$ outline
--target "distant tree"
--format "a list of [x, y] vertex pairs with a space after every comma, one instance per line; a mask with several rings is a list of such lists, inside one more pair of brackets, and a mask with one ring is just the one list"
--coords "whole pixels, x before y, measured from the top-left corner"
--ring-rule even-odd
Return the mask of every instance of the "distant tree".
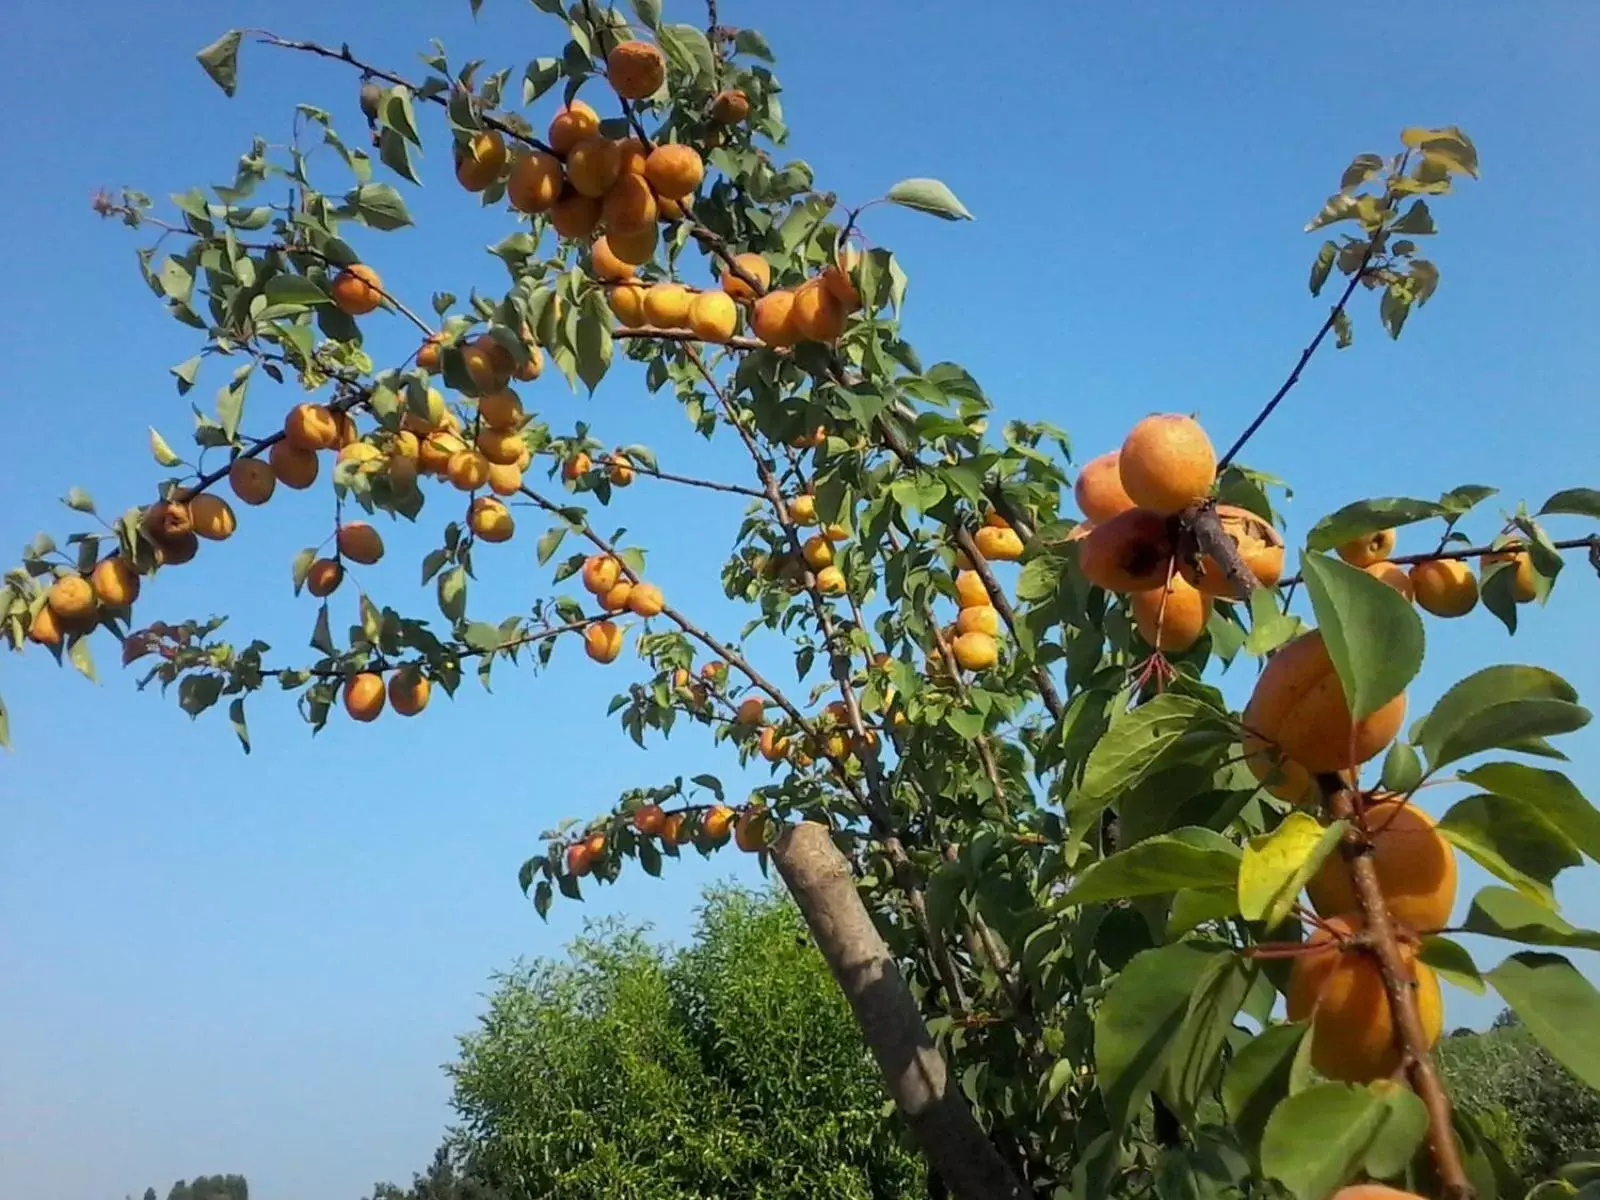
[[409, 1189], [392, 1184], [377, 1184], [370, 1200], [500, 1200], [508, 1194], [497, 1190], [478, 1176], [473, 1166], [457, 1147], [447, 1143], [437, 1149], [427, 1173], [415, 1175]]
[[[461, 1060], [452, 1067], [461, 1148], [507, 1200], [549, 1196], [580, 1200], [630, 1196], [650, 1200], [739, 1194], [777, 1200], [824, 1195], [842, 1200], [887, 1200], [926, 1195], [923, 1168], [885, 1115], [881, 1086], [851, 1014], [794, 906], [778, 895], [719, 888], [708, 893], [691, 947], [675, 954], [649, 943], [639, 931], [613, 923], [598, 924], [572, 946], [569, 963], [539, 962], [501, 977], [480, 1030], [462, 1039]], [[373, 1200], [467, 1200], [467, 1191], [417, 1191], [380, 1191]]]
[[[248, 1200], [248, 1185], [244, 1176], [234, 1174], [200, 1176], [187, 1183], [181, 1179], [174, 1183], [168, 1194], [167, 1200]], [[154, 1189], [147, 1189], [144, 1200], [154, 1200]]]

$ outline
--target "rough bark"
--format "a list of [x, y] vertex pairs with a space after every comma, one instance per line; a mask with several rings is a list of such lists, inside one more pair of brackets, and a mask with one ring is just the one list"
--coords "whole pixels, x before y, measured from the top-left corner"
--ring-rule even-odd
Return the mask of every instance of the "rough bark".
[[847, 861], [833, 843], [827, 827], [807, 821], [785, 831], [772, 848], [772, 858], [796, 902], [833, 975], [849, 1003], [891, 1095], [929, 1161], [955, 1200], [1026, 1200], [1027, 1194], [998, 1154], [949, 1077], [944, 1060], [933, 1043], [913, 997], [860, 898]]

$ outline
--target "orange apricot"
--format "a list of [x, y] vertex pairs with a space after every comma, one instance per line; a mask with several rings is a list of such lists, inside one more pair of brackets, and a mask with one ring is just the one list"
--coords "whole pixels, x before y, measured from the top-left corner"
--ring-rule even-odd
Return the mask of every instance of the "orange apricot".
[[1363, 568], [1365, 572], [1394, 589], [1409, 601], [1414, 599], [1414, 592], [1411, 576], [1400, 566], [1385, 559]]
[[[1283, 539], [1270, 522], [1242, 507], [1219, 505], [1216, 511], [1222, 531], [1235, 543], [1244, 564], [1261, 586], [1274, 586], [1282, 576], [1285, 554]], [[1220, 566], [1211, 555], [1202, 555], [1195, 567], [1181, 561], [1179, 569], [1188, 581], [1210, 597], [1230, 600], [1235, 599], [1230, 585]]]
[[506, 166], [507, 150], [502, 135], [496, 130], [480, 130], [455, 147], [455, 162], [456, 176], [462, 187], [471, 192], [481, 192], [498, 179]]
[[732, 808], [722, 804], [716, 804], [706, 813], [701, 822], [701, 831], [708, 840], [715, 844], [719, 845], [726, 842], [736, 818], [736, 814]]
[[360, 564], [370, 565], [380, 560], [384, 552], [383, 542], [377, 530], [365, 522], [349, 522], [339, 526], [335, 541], [341, 557]]
[[742, 90], [734, 89], [726, 89], [717, 93], [713, 98], [710, 110], [712, 119], [719, 124], [727, 126], [741, 123], [748, 117], [750, 109], [748, 98]]
[[545, 212], [552, 208], [560, 196], [564, 179], [562, 164], [557, 158], [540, 150], [529, 150], [518, 155], [513, 162], [506, 189], [507, 198], [513, 207], [525, 213], [534, 214]]
[[278, 482], [287, 487], [298, 490], [308, 489], [317, 477], [319, 466], [315, 452], [296, 448], [284, 440], [272, 445], [268, 453], [268, 463]]
[[970, 632], [959, 635], [954, 641], [952, 648], [956, 661], [963, 669], [976, 671], [985, 669], [993, 665], [998, 659], [998, 648], [996, 639], [988, 634], [979, 632]]
[[602, 219], [612, 236], [634, 234], [647, 230], [653, 233], [657, 214], [656, 198], [649, 185], [642, 176], [630, 173], [621, 173], [602, 201]]
[[384, 707], [385, 687], [382, 676], [371, 672], [362, 672], [348, 678], [343, 688], [343, 704], [348, 714], [357, 721], [368, 722], [375, 720]]
[[510, 539], [514, 533], [514, 519], [505, 505], [499, 500], [492, 497], [477, 497], [469, 507], [468, 524], [474, 534], [482, 541], [493, 544], [502, 543]]
[[431, 694], [431, 681], [419, 669], [407, 668], [396, 672], [390, 677], [387, 687], [388, 705], [399, 715], [409, 717], [420, 713], [426, 706]]
[[547, 142], [557, 155], [566, 155], [581, 141], [598, 133], [599, 119], [595, 110], [582, 100], [574, 99], [555, 114], [548, 129]]
[[336, 306], [347, 315], [354, 316], [364, 315], [377, 309], [382, 301], [382, 282], [377, 272], [365, 264], [355, 263], [338, 272], [330, 286], [330, 294]]
[[647, 618], [659, 615], [664, 608], [664, 597], [659, 586], [648, 583], [641, 583], [632, 588], [627, 600], [627, 608], [636, 615]]
[[619, 656], [623, 645], [624, 631], [611, 621], [601, 621], [588, 626], [584, 632], [585, 651], [589, 658], [603, 664], [611, 663]]
[[338, 588], [344, 576], [344, 568], [337, 560], [328, 558], [321, 558], [314, 561], [308, 569], [305, 579], [305, 586], [313, 597], [324, 598], [331, 594]]
[[254, 506], [264, 504], [273, 494], [277, 481], [272, 468], [267, 462], [255, 457], [245, 458], [241, 457], [234, 460], [230, 466], [228, 476], [230, 486], [236, 497], [246, 504]]
[[666, 63], [662, 52], [650, 43], [638, 40], [619, 42], [606, 58], [606, 76], [619, 96], [625, 100], [642, 100], [654, 94], [666, 80]]
[[[771, 283], [771, 267], [763, 257], [754, 253], [740, 253], [733, 260], [734, 265], [758, 284], [763, 294]], [[730, 268], [725, 268], [721, 276], [721, 286], [724, 292], [735, 300], [753, 301], [756, 297], [756, 291]]]
[[603, 198], [621, 175], [621, 144], [612, 139], [596, 135], [584, 139], [576, 144], [567, 156], [566, 167], [569, 182], [578, 193], [596, 200]]
[[959, 608], [986, 607], [991, 605], [991, 598], [982, 579], [974, 570], [959, 570], [955, 577], [955, 585]]
[[290, 445], [298, 449], [312, 451], [332, 449], [337, 445], [339, 434], [338, 424], [332, 412], [324, 405], [312, 403], [302, 403], [293, 407], [287, 415], [283, 426], [284, 440]]
[[601, 201], [585, 195], [570, 187], [555, 201], [550, 210], [551, 224], [561, 237], [576, 240], [588, 239], [601, 218]]
[[752, 314], [752, 329], [756, 337], [770, 347], [779, 348], [792, 346], [799, 336], [793, 318], [795, 293], [785, 289], [775, 289], [766, 293], [756, 301]]
[[660, 806], [652, 803], [647, 803], [634, 810], [631, 821], [636, 831], [645, 836], [659, 835], [663, 833], [667, 824], [667, 816]]
[[1138, 632], [1147, 644], [1163, 652], [1180, 652], [1192, 646], [1204, 632], [1211, 607], [1211, 598], [1191, 585], [1180, 575], [1175, 575], [1165, 587], [1133, 593], [1130, 603]]
[[1136, 506], [1123, 488], [1119, 468], [1120, 452], [1112, 451], [1094, 458], [1084, 465], [1074, 485], [1074, 497], [1079, 509], [1089, 521], [1105, 522]]
[[1415, 564], [1409, 572], [1416, 603], [1426, 611], [1436, 616], [1451, 618], [1462, 616], [1471, 611], [1478, 603], [1479, 589], [1477, 578], [1466, 564], [1459, 560], [1437, 560]]
[[1363, 568], [1388, 558], [1396, 543], [1396, 531], [1389, 527], [1340, 544], [1337, 548], [1337, 553], [1341, 559], [1354, 566]]
[[638, 284], [628, 283], [610, 287], [608, 294], [608, 302], [615, 316], [625, 326], [637, 326], [645, 324], [643, 302], [647, 289]]
[[738, 310], [730, 294], [724, 291], [710, 290], [697, 294], [691, 304], [688, 313], [689, 326], [701, 341], [716, 343], [726, 342], [736, 331], [738, 324]]
[[1000, 633], [1000, 618], [997, 609], [986, 603], [960, 608], [956, 623], [957, 634], [981, 633], [995, 638]]
[[1526, 604], [1537, 598], [1536, 581], [1530, 554], [1526, 549], [1519, 549], [1485, 555], [1482, 561], [1485, 566], [1506, 563], [1514, 564], [1514, 574], [1512, 582], [1512, 598], [1518, 604]]
[[1171, 516], [1209, 495], [1216, 478], [1216, 457], [1211, 442], [1200, 425], [1193, 418], [1179, 414], [1156, 414], [1139, 421], [1130, 432], [1119, 453], [1118, 470], [1123, 489], [1136, 505], [1163, 516]]
[[[1457, 892], [1457, 866], [1454, 850], [1436, 830], [1433, 818], [1410, 802], [1388, 798], [1367, 806], [1361, 821], [1371, 840], [1373, 866], [1391, 915], [1416, 932], [1431, 932], [1447, 925]], [[1337, 851], [1328, 857], [1305, 888], [1315, 910], [1325, 917], [1359, 910], [1348, 863]]]
[[99, 603], [116, 608], [129, 606], [138, 598], [140, 587], [140, 577], [130, 562], [120, 555], [114, 555], [102, 560], [92, 570], [89, 582]]
[[704, 163], [699, 153], [691, 146], [670, 143], [656, 146], [650, 153], [646, 161], [644, 173], [646, 179], [657, 195], [668, 199], [679, 200], [692, 194], [702, 181], [704, 174]]
[[999, 527], [992, 525], [985, 525], [973, 536], [978, 552], [986, 559], [992, 561], [1007, 562], [1020, 560], [1024, 552], [1024, 545], [1019, 535], [1009, 527]]
[[694, 295], [681, 284], [669, 282], [652, 284], [644, 293], [642, 312], [646, 324], [663, 328], [679, 328], [685, 325]]
[[1165, 585], [1173, 555], [1173, 542], [1167, 518], [1144, 508], [1133, 508], [1097, 525], [1078, 543], [1080, 568], [1091, 583], [1113, 592], [1136, 592]]
[[617, 282], [633, 278], [634, 270], [632, 265], [622, 260], [612, 251], [608, 237], [602, 234], [591, 246], [591, 264], [593, 273], [596, 278], [607, 282]]
[[811, 279], [796, 289], [791, 308], [791, 323], [799, 340], [832, 343], [843, 333], [846, 318], [844, 308], [833, 294], [817, 279]]
[[753, 806], [744, 810], [737, 818], [734, 831], [735, 844], [739, 850], [749, 853], [760, 851], [767, 843], [771, 820], [767, 812], [763, 808]]
[[607, 593], [615, 586], [621, 576], [621, 562], [611, 555], [595, 554], [586, 559], [581, 570], [580, 578], [585, 589], [597, 596]]

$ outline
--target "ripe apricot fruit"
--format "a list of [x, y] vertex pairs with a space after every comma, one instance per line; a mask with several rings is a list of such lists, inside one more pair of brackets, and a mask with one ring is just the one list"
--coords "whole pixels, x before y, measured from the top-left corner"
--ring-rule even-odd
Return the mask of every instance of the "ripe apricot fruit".
[[1364, 1183], [1342, 1188], [1333, 1194], [1330, 1200], [1427, 1200], [1418, 1194], [1404, 1191], [1380, 1184]]
[[485, 485], [488, 479], [489, 461], [475, 449], [464, 448], [452, 454], [446, 464], [445, 473], [450, 482], [461, 491], [473, 491]]
[[445, 472], [449, 462], [455, 454], [465, 449], [465, 444], [456, 434], [445, 431], [439, 431], [426, 436], [419, 445], [418, 458], [419, 469], [430, 474], [441, 475]]
[[722, 125], [734, 125], [743, 122], [748, 116], [750, 108], [748, 98], [742, 90], [734, 89], [727, 89], [717, 93], [713, 98], [710, 111], [713, 120]]
[[574, 99], [555, 114], [548, 129], [547, 142], [557, 155], [565, 155], [584, 139], [596, 135], [599, 129], [599, 119], [594, 109], [580, 99]]
[[46, 602], [61, 630], [65, 632], [81, 632], [93, 627], [98, 618], [95, 592], [89, 580], [77, 575], [67, 575], [56, 580], [47, 591]]
[[513, 430], [489, 428], [481, 429], [475, 441], [477, 450], [490, 464], [514, 465], [520, 461], [522, 453], [526, 446], [519, 433]]
[[765, 703], [758, 697], [748, 697], [742, 701], [737, 708], [735, 719], [738, 724], [754, 727], [760, 725], [764, 717]]
[[589, 237], [599, 222], [601, 214], [601, 201], [582, 194], [569, 186], [550, 208], [551, 223], [561, 237], [581, 241]]
[[609, 243], [614, 254], [623, 262], [637, 266], [647, 263], [652, 259], [657, 245], [658, 235], [656, 225], [651, 224], [633, 230], [613, 229], [608, 233]]
[[1531, 557], [1526, 549], [1485, 555], [1482, 561], [1487, 566], [1503, 563], [1514, 563], [1514, 575], [1512, 583], [1512, 597], [1517, 604], [1525, 604], [1533, 601], [1537, 596], [1536, 582]]
[[62, 631], [53, 611], [47, 601], [33, 614], [26, 636], [35, 643], [49, 647], [60, 646], [63, 637]]
[[621, 612], [627, 609], [633, 588], [632, 581], [625, 579], [619, 579], [610, 589], [602, 593], [598, 594], [597, 598], [601, 608], [608, 612], [615, 613]]
[[520, 429], [526, 420], [522, 405], [516, 394], [507, 390], [482, 395], [478, 400], [478, 410], [481, 421], [492, 430], [509, 431]]
[[430, 374], [436, 374], [440, 369], [440, 352], [445, 340], [442, 333], [431, 333], [424, 340], [417, 351], [415, 359], [417, 366]]
[[955, 577], [955, 584], [959, 608], [986, 606], [991, 605], [991, 599], [982, 578], [973, 570], [960, 570]]
[[95, 596], [101, 604], [114, 608], [127, 607], [137, 599], [140, 588], [140, 578], [130, 562], [120, 555], [114, 555], [102, 560], [93, 568], [89, 581]]
[[642, 175], [622, 172], [606, 194], [602, 203], [602, 218], [613, 238], [647, 230], [653, 233], [657, 214], [657, 199]]
[[507, 497], [517, 494], [522, 484], [522, 468], [515, 464], [490, 464], [487, 485], [496, 496]]
[[396, 672], [390, 677], [387, 687], [388, 705], [399, 715], [407, 717], [417, 715], [427, 706], [431, 693], [431, 681], [417, 669], [407, 668]]
[[791, 521], [798, 525], [805, 526], [815, 524], [817, 519], [814, 495], [808, 493], [796, 496], [786, 501], [786, 509]]
[[560, 195], [564, 179], [562, 163], [553, 156], [538, 150], [530, 150], [518, 155], [513, 162], [506, 189], [507, 200], [519, 211], [531, 214], [546, 212], [554, 205]]
[[249, 505], [256, 506], [266, 503], [274, 492], [277, 480], [270, 465], [258, 458], [236, 458], [230, 466], [228, 477], [230, 486], [237, 498]]
[[738, 312], [736, 304], [727, 292], [709, 289], [696, 295], [689, 308], [688, 323], [695, 336], [702, 341], [716, 343], [726, 342], [738, 328]]
[[192, 560], [198, 552], [199, 538], [191, 531], [186, 533], [155, 543], [156, 560], [164, 565], [180, 565]]
[[585, 452], [580, 451], [563, 462], [561, 472], [563, 479], [569, 482], [574, 482], [586, 475], [591, 469], [592, 463], [589, 455]]
[[660, 806], [652, 803], [646, 803], [635, 810], [630, 819], [636, 831], [645, 836], [659, 835], [664, 832], [667, 822], [667, 816]]
[[704, 175], [704, 163], [699, 153], [692, 147], [680, 144], [663, 144], [655, 147], [650, 153], [645, 163], [644, 176], [657, 196], [678, 200], [691, 195], [700, 184]]
[[567, 155], [566, 166], [568, 180], [578, 193], [597, 200], [603, 198], [621, 174], [621, 145], [616, 141], [596, 134], [579, 141]]
[[623, 100], [641, 100], [654, 94], [666, 80], [666, 62], [660, 50], [649, 43], [637, 39], [618, 43], [606, 58], [606, 72], [608, 81]]
[[273, 444], [268, 453], [268, 463], [278, 482], [289, 488], [300, 490], [310, 487], [317, 477], [319, 467], [315, 452], [294, 447], [285, 441]]
[[603, 664], [611, 663], [618, 657], [622, 649], [624, 634], [622, 629], [610, 621], [601, 621], [587, 627], [584, 632], [585, 651], [590, 659]]
[[1366, 573], [1391, 587], [1409, 601], [1414, 599], [1414, 590], [1411, 578], [1402, 567], [1385, 559], [1363, 568]]
[[463, 364], [479, 394], [499, 392], [506, 388], [515, 369], [515, 361], [510, 351], [489, 334], [483, 334], [466, 343], [461, 349]]
[[1426, 611], [1436, 616], [1451, 618], [1463, 616], [1476, 606], [1479, 596], [1479, 585], [1476, 577], [1468, 566], [1460, 560], [1438, 560], [1415, 564], [1409, 572], [1416, 603]]
[[585, 560], [580, 576], [583, 587], [594, 595], [602, 595], [614, 587], [621, 575], [621, 565], [618, 559], [609, 555], [593, 555]]
[[1136, 505], [1167, 517], [1208, 496], [1216, 479], [1216, 460], [1213, 446], [1198, 422], [1182, 414], [1156, 414], [1139, 421], [1129, 433], [1119, 453], [1118, 468], [1123, 489]]
[[1174, 549], [1168, 519], [1146, 508], [1133, 508], [1097, 525], [1078, 543], [1080, 568], [1091, 583], [1113, 592], [1136, 592], [1165, 585]]
[[993, 637], [999, 636], [1000, 628], [1000, 618], [997, 610], [989, 603], [960, 608], [956, 624], [957, 634], [980, 633]]
[[141, 518], [141, 529], [150, 540], [158, 546], [192, 535], [193, 523], [191, 511], [185, 503], [163, 500], [150, 505], [145, 509]]
[[643, 315], [646, 324], [663, 328], [679, 328], [685, 325], [694, 295], [681, 284], [667, 282], [652, 285], [645, 291], [643, 301]]
[[1338, 556], [1351, 565], [1363, 568], [1388, 558], [1393, 551], [1396, 541], [1396, 531], [1392, 528], [1374, 532], [1341, 544], [1337, 548]]
[[812, 279], [795, 290], [790, 317], [793, 329], [800, 340], [832, 343], [843, 333], [846, 318], [844, 308], [833, 294], [821, 284], [820, 280]]
[[1017, 561], [1023, 556], [1024, 546], [1019, 535], [1009, 527], [998, 527], [991, 525], [986, 525], [977, 531], [974, 538], [978, 551], [987, 560], [1004, 562]]
[[343, 566], [337, 561], [329, 558], [321, 558], [314, 561], [308, 569], [304, 584], [313, 597], [324, 598], [334, 592], [342, 581], [344, 574]]
[[755, 302], [751, 322], [754, 335], [771, 348], [791, 347], [799, 337], [793, 318], [795, 293], [784, 289], [777, 289], [768, 292]]
[[738, 816], [735, 824], [734, 837], [737, 848], [745, 853], [754, 853], [764, 848], [767, 842], [771, 819], [765, 810], [757, 807], [750, 807]]
[[[770, 284], [771, 268], [765, 259], [754, 253], [741, 253], [733, 258], [733, 263], [746, 275], [760, 284], [760, 291], [764, 293]], [[757, 296], [748, 283], [730, 268], [724, 268], [720, 282], [724, 293], [736, 300], [753, 301]]]
[[375, 720], [384, 707], [385, 695], [385, 686], [381, 676], [371, 672], [363, 672], [347, 678], [343, 691], [343, 704], [348, 714], [357, 721], [368, 722]]
[[586, 876], [592, 868], [593, 860], [586, 841], [580, 841], [569, 846], [565, 853], [565, 863], [568, 875], [578, 877]]
[[862, 299], [852, 280], [852, 275], [861, 258], [861, 252], [853, 245], [845, 244], [838, 247], [833, 262], [826, 266], [819, 277], [823, 286], [830, 292], [848, 314], [862, 308]]
[[766, 726], [761, 728], [758, 737], [758, 749], [763, 758], [770, 763], [776, 763], [785, 759], [788, 755], [790, 748], [789, 738], [780, 734], [776, 727]]
[[630, 486], [634, 480], [636, 472], [629, 458], [620, 452], [613, 452], [608, 463], [607, 477], [613, 487], [620, 488]]
[[505, 542], [513, 536], [515, 526], [512, 515], [501, 501], [492, 497], [479, 497], [472, 502], [469, 510], [468, 523], [474, 534], [481, 540], [492, 544]]
[[375, 528], [364, 522], [349, 522], [340, 526], [336, 536], [336, 545], [341, 556], [359, 564], [370, 565], [380, 561], [384, 548], [381, 536]]
[[633, 278], [634, 274], [633, 266], [623, 261], [615, 255], [610, 246], [608, 236], [602, 235], [594, 241], [591, 247], [591, 265], [594, 276], [598, 279], [608, 282], [617, 282]]
[[1204, 632], [1211, 607], [1210, 597], [1191, 585], [1180, 575], [1175, 575], [1165, 587], [1134, 593], [1130, 602], [1137, 630], [1147, 644], [1162, 652], [1180, 652], [1192, 646]]
[[[1457, 867], [1454, 850], [1436, 830], [1433, 818], [1414, 805], [1395, 798], [1371, 804], [1361, 818], [1372, 844], [1372, 859], [1380, 887], [1392, 916], [1416, 932], [1431, 932], [1447, 925], [1457, 892]], [[1347, 861], [1337, 852], [1328, 857], [1305, 888], [1317, 913], [1326, 917], [1360, 910]]]
[[[1260, 586], [1274, 586], [1282, 576], [1285, 552], [1283, 539], [1271, 523], [1250, 510], [1230, 505], [1219, 505], [1216, 510], [1221, 528], [1238, 549], [1241, 558]], [[1233, 600], [1232, 589], [1220, 566], [1211, 555], [1202, 555], [1195, 566], [1181, 561], [1180, 570], [1186, 579], [1209, 597]]]
[[659, 586], [648, 583], [640, 583], [632, 589], [627, 601], [628, 610], [641, 617], [652, 617], [660, 614], [664, 607], [664, 597]]
[[506, 164], [507, 152], [503, 137], [497, 130], [481, 130], [456, 145], [455, 152], [456, 176], [462, 187], [471, 192], [481, 192], [501, 176]]
[[720, 845], [727, 840], [737, 816], [733, 809], [723, 804], [716, 804], [703, 817], [701, 823], [701, 831], [710, 842]]
[[286, 416], [283, 428], [285, 442], [298, 449], [313, 451], [332, 449], [337, 445], [339, 434], [338, 424], [332, 412], [323, 404], [303, 403], [293, 407]]
[[1120, 474], [1120, 452], [1112, 451], [1094, 458], [1084, 465], [1074, 485], [1074, 498], [1080, 510], [1088, 520], [1098, 522], [1106, 521], [1136, 506], [1123, 487]]
[[365, 264], [355, 263], [337, 273], [329, 288], [330, 294], [336, 306], [347, 315], [356, 316], [368, 314], [378, 308], [383, 299], [381, 278], [375, 270]]
[[642, 285], [625, 283], [610, 288], [608, 294], [608, 302], [613, 313], [624, 326], [636, 326], [645, 324], [643, 302], [646, 290]]
[[956, 661], [963, 669], [975, 671], [982, 670], [994, 665], [998, 657], [998, 649], [996, 639], [989, 634], [978, 632], [970, 632], [959, 635], [955, 640], [952, 648]]
[[834, 565], [827, 565], [816, 573], [816, 583], [818, 591], [823, 595], [830, 596], [844, 595], [848, 590], [848, 582], [840, 568]]
[[[1401, 1050], [1396, 1046], [1394, 1021], [1376, 958], [1361, 949], [1341, 947], [1340, 940], [1357, 934], [1363, 926], [1358, 915], [1327, 918], [1328, 928], [1316, 928], [1306, 942], [1314, 948], [1293, 959], [1287, 998], [1287, 1016], [1294, 1021], [1311, 1019], [1311, 1065], [1331, 1079], [1353, 1083], [1364, 1083], [1392, 1075], [1401, 1063]], [[1442, 1002], [1437, 977], [1427, 965], [1416, 961], [1413, 947], [1401, 942], [1401, 958], [1416, 981], [1415, 998], [1428, 1049], [1437, 1041], [1442, 1027]]]
[[1321, 800], [1313, 775], [1350, 769], [1371, 759], [1392, 741], [1401, 727], [1407, 706], [1403, 692], [1371, 714], [1355, 722], [1320, 631], [1312, 631], [1284, 645], [1274, 654], [1260, 676], [1242, 717], [1246, 732], [1242, 740], [1247, 764], [1253, 773], [1278, 796], [1299, 803], [1314, 804]]
[[527, 355], [513, 372], [513, 378], [522, 382], [530, 382], [537, 379], [542, 372], [543, 356], [539, 345], [529, 343], [526, 347]]
[[194, 531], [198, 536], [211, 540], [226, 540], [236, 530], [236, 516], [225, 500], [213, 495], [203, 493], [193, 497], [188, 506]]

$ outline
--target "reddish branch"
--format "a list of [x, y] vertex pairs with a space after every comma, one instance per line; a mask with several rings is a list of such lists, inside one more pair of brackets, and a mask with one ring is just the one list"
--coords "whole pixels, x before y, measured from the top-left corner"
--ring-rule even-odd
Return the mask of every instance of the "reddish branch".
[[1470, 1200], [1474, 1194], [1463, 1164], [1453, 1128], [1451, 1104], [1430, 1056], [1431, 1044], [1423, 1029], [1416, 1001], [1414, 973], [1402, 956], [1399, 939], [1377, 876], [1371, 839], [1359, 826], [1356, 815], [1359, 794], [1334, 776], [1318, 777], [1332, 817], [1349, 823], [1340, 848], [1349, 869], [1369, 943], [1368, 950], [1377, 961], [1392, 1015], [1396, 1038], [1411, 1085], [1426, 1107], [1429, 1120], [1428, 1140], [1447, 1200]]

